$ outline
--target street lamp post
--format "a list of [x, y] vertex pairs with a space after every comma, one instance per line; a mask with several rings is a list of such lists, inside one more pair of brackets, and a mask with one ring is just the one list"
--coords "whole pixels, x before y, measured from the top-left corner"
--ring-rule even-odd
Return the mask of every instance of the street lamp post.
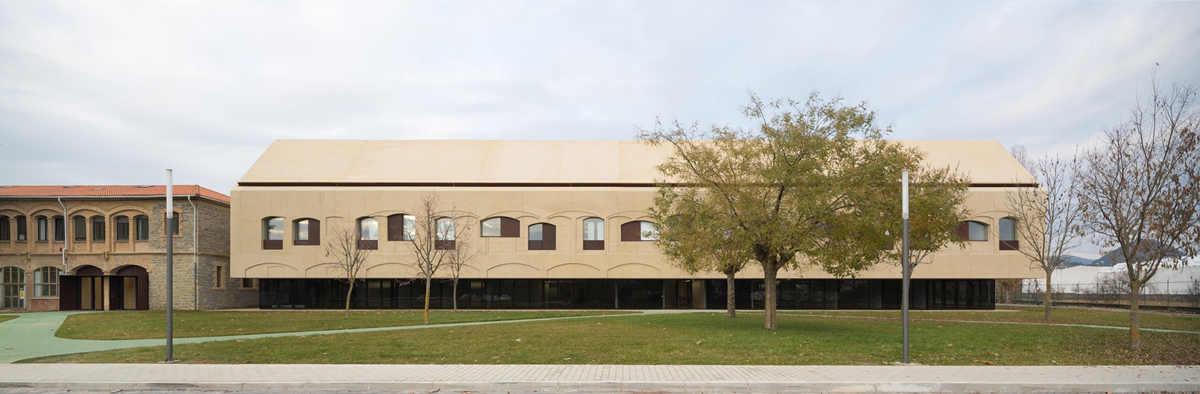
[[167, 168], [166, 173], [167, 178], [166, 187], [166, 205], [165, 209], [166, 219], [166, 225], [164, 229], [164, 235], [166, 242], [166, 344], [166, 357], [165, 362], [174, 362], [173, 355], [173, 248], [174, 234], [172, 233], [174, 228], [173, 201], [173, 193], [172, 170]]
[[911, 268], [909, 262], [909, 210], [908, 191], [909, 171], [905, 168], [902, 172], [902, 248], [901, 252], [902, 276], [902, 327], [903, 335], [902, 344], [903, 348], [902, 353], [902, 363], [906, 364], [910, 364], [909, 351], [909, 309], [910, 287]]

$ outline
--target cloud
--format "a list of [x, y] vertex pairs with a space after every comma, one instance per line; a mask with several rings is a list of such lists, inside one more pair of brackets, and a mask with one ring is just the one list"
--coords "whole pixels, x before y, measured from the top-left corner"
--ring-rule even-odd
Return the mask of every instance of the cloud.
[[1154, 69], [1162, 80], [1200, 80], [1200, 3], [971, 2], [967, 3], [859, 2], [542, 2], [441, 1], [356, 3], [328, 2], [9, 2], [0, 2], [0, 170], [9, 184], [161, 183], [162, 168], [175, 168], [178, 182], [199, 183], [226, 193], [274, 138], [629, 139], [660, 117], [704, 124], [743, 124], [739, 109], [753, 90], [763, 97], [805, 97], [811, 90], [869, 102], [884, 122], [895, 122], [898, 138], [971, 138], [1025, 144], [1033, 155], [1069, 151], [1125, 116]]

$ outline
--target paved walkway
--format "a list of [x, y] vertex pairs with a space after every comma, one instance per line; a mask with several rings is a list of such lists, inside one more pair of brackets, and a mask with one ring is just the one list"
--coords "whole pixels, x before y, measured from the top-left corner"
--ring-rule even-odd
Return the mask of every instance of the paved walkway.
[[[69, 315], [77, 313], [97, 313], [95, 312], [40, 312], [19, 314], [18, 318], [0, 323], [0, 364], [6, 364], [30, 358], [67, 354], [165, 345], [165, 339], [103, 340], [86, 340], [62, 338], [54, 336], [56, 331]], [[382, 327], [255, 334], [203, 337], [175, 338], [174, 343], [179, 344], [277, 337], [386, 331], [497, 324], [589, 318], [598, 318], [629, 315], [612, 314], [614, 315], [592, 315], [457, 323]]]
[[639, 392], [650, 391], [677, 392], [999, 392], [1200, 392], [1200, 367], [1152, 366], [1106, 367], [868, 366], [644, 366], [598, 365], [571, 366], [555, 365], [197, 365], [163, 364], [0, 364], [0, 389], [23, 388], [41, 390], [252, 390], [256, 391], [303, 390], [434, 392], [607, 392]]

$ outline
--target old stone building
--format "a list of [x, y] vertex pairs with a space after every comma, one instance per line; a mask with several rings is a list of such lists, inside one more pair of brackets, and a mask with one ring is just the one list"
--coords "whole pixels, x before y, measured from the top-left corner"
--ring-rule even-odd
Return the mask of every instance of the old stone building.
[[229, 273], [229, 197], [197, 185], [174, 186], [176, 227], [165, 228], [165, 186], [111, 186], [0, 186], [0, 310], [137, 310], [165, 308], [166, 234], [170, 233], [174, 243], [174, 308], [179, 309], [215, 309], [255, 306], [257, 301], [256, 283], [252, 280], [232, 280]]

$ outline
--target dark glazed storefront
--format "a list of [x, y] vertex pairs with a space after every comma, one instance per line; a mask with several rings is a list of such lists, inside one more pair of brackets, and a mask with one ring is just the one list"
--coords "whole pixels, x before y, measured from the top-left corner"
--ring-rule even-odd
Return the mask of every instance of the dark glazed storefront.
[[[450, 309], [455, 296], [461, 309], [726, 309], [726, 280], [656, 279], [462, 279], [456, 296], [449, 281], [436, 280], [431, 287], [430, 307], [434, 309]], [[815, 279], [811, 280], [780, 280], [777, 294], [778, 310], [823, 309], [900, 310], [900, 279]], [[339, 309], [344, 307], [347, 283], [332, 279], [260, 279], [260, 309]], [[912, 309], [995, 309], [994, 280], [916, 280], [912, 281]], [[420, 280], [370, 279], [356, 284], [350, 307], [358, 309], [421, 309], [424, 303], [424, 283]], [[765, 292], [764, 280], [737, 280], [735, 297], [738, 309], [762, 309]]]

